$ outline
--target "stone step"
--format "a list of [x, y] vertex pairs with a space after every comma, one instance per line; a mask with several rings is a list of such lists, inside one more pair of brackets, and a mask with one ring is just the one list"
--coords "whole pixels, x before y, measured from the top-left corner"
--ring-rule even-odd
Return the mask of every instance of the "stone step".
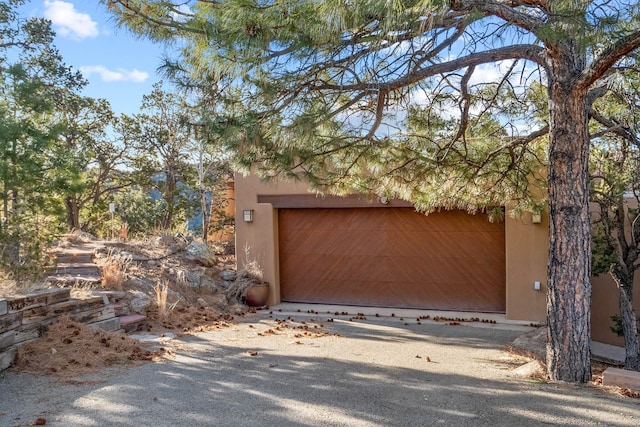
[[119, 317], [115, 317], [108, 319], [87, 324], [89, 326], [95, 328], [102, 329], [102, 330], [114, 332], [122, 330]]
[[130, 315], [130, 312], [126, 305], [124, 305], [120, 303], [112, 303], [108, 305], [113, 308], [114, 311], [116, 316], [121, 317], [127, 316]]
[[91, 292], [95, 296], [101, 296], [106, 297], [109, 302], [114, 303], [118, 302], [126, 297], [127, 293], [125, 291], [109, 290], [95, 290]]
[[147, 317], [142, 315], [130, 315], [126, 316], [119, 317], [120, 323], [121, 328], [128, 332], [133, 332], [139, 330], [146, 322]]
[[97, 265], [93, 262], [73, 262], [69, 263], [65, 262], [58, 262], [55, 266], [56, 269], [80, 268], [97, 268]]
[[612, 386], [636, 390], [640, 391], [640, 372], [626, 370], [618, 368], [610, 367], [603, 372], [602, 381], [603, 385]]
[[75, 284], [86, 285], [96, 285], [101, 284], [102, 280], [101, 276], [88, 274], [89, 275], [76, 275], [65, 274], [61, 275], [56, 275], [48, 276], [45, 280], [47, 283], [62, 286], [70, 286]]
[[[63, 315], [68, 315], [74, 320], [83, 322], [104, 320], [115, 316], [113, 309], [104, 306], [102, 298], [98, 297], [93, 297], [84, 299], [72, 299], [65, 301], [51, 304], [22, 309], [22, 324], [37, 322], [43, 319], [52, 318], [57, 318]], [[97, 317], [104, 316], [101, 318]]]
[[57, 254], [56, 257], [58, 264], [67, 264], [88, 263], [93, 263], [93, 258], [92, 254]]
[[9, 297], [6, 298], [9, 312], [13, 312], [26, 309], [33, 307], [39, 307], [45, 305], [49, 305], [67, 301], [71, 298], [70, 293], [70, 289], [62, 288], [53, 288], [38, 291], [38, 292], [30, 295]]
[[93, 265], [88, 267], [76, 266], [72, 266], [61, 268], [58, 267], [53, 275], [62, 275], [81, 276], [85, 276], [92, 275], [99, 276], [100, 272], [97, 266]]

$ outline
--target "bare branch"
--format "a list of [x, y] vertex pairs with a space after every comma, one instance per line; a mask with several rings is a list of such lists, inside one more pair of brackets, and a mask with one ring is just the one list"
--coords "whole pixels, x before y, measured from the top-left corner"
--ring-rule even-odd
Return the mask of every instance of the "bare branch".
[[546, 2], [534, 1], [494, 1], [472, 0], [458, 0], [452, 2], [451, 9], [458, 11], [470, 12], [475, 10], [483, 12], [487, 16], [491, 15], [498, 17], [511, 24], [515, 25], [528, 31], [534, 32], [544, 24], [543, 20], [536, 16], [519, 11], [516, 6], [530, 6], [540, 8], [547, 9]]
[[514, 45], [472, 54], [442, 63], [436, 63], [421, 69], [413, 73], [385, 83], [364, 83], [345, 85], [341, 85], [325, 83], [312, 85], [309, 87], [313, 90], [338, 90], [342, 91], [375, 90], [380, 89], [390, 92], [413, 84], [430, 77], [455, 71], [460, 69], [503, 60], [512, 59], [526, 59], [537, 63], [543, 67], [545, 64], [542, 58], [544, 49], [538, 46], [526, 45]]
[[583, 72], [578, 81], [576, 87], [579, 89], [585, 89], [589, 87], [608, 72], [614, 64], [627, 54], [640, 47], [640, 31], [636, 31], [618, 40], [613, 42], [606, 48], [602, 52]]

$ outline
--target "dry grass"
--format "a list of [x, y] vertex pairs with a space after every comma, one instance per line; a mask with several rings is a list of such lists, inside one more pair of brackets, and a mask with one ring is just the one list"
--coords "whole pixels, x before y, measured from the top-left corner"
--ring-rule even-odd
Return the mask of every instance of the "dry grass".
[[125, 241], [128, 240], [129, 236], [129, 227], [128, 223], [124, 222], [123, 224], [122, 222], [119, 232], [119, 238], [121, 241]]
[[155, 302], [156, 304], [158, 317], [161, 319], [165, 319], [167, 315], [168, 309], [167, 305], [168, 289], [168, 285], [165, 281], [163, 284], [158, 283], [154, 286]]
[[127, 271], [131, 263], [131, 257], [122, 255], [121, 253], [117, 253], [111, 247], [106, 255], [98, 259], [97, 262], [102, 272], [102, 287], [111, 290], [123, 290], [123, 284], [127, 278]]
[[27, 281], [17, 281], [12, 279], [4, 278], [0, 278], [0, 296], [6, 297], [13, 296], [22, 295], [26, 294], [33, 293], [39, 290], [45, 289], [49, 287], [41, 282]]
[[250, 256], [250, 252], [248, 247], [245, 247], [244, 263], [241, 269], [237, 273], [235, 282], [227, 289], [227, 296], [241, 302], [248, 288], [254, 285], [263, 283], [263, 271], [258, 261]]
[[50, 327], [43, 337], [19, 348], [14, 366], [16, 370], [41, 374], [52, 374], [63, 377], [72, 377], [94, 372], [107, 367], [122, 365], [129, 365], [157, 359], [166, 354], [165, 350], [153, 352], [146, 349], [142, 343], [123, 334], [108, 332], [81, 324], [64, 317]]
[[87, 243], [96, 240], [96, 237], [88, 233], [81, 231], [76, 230], [69, 234], [65, 236], [65, 241], [72, 244], [76, 244]]

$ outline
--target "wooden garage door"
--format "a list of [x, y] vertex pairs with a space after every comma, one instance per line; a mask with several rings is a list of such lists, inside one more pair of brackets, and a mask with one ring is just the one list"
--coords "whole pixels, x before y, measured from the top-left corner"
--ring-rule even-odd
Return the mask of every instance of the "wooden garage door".
[[304, 209], [279, 209], [279, 235], [281, 296], [284, 301], [395, 307], [503, 312], [505, 308], [505, 265], [504, 222], [490, 223], [484, 215], [469, 215], [460, 211], [435, 212], [427, 216], [417, 213], [411, 208], [389, 208]]

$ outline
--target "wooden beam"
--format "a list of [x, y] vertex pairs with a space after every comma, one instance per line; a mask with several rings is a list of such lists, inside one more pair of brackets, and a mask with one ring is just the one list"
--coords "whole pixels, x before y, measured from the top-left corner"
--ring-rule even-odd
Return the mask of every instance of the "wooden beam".
[[270, 204], [275, 208], [366, 208], [413, 207], [412, 203], [399, 199], [392, 199], [383, 201], [383, 199], [373, 196], [354, 195], [340, 196], [305, 194], [295, 194], [293, 195], [257, 195], [258, 203], [266, 203]]

